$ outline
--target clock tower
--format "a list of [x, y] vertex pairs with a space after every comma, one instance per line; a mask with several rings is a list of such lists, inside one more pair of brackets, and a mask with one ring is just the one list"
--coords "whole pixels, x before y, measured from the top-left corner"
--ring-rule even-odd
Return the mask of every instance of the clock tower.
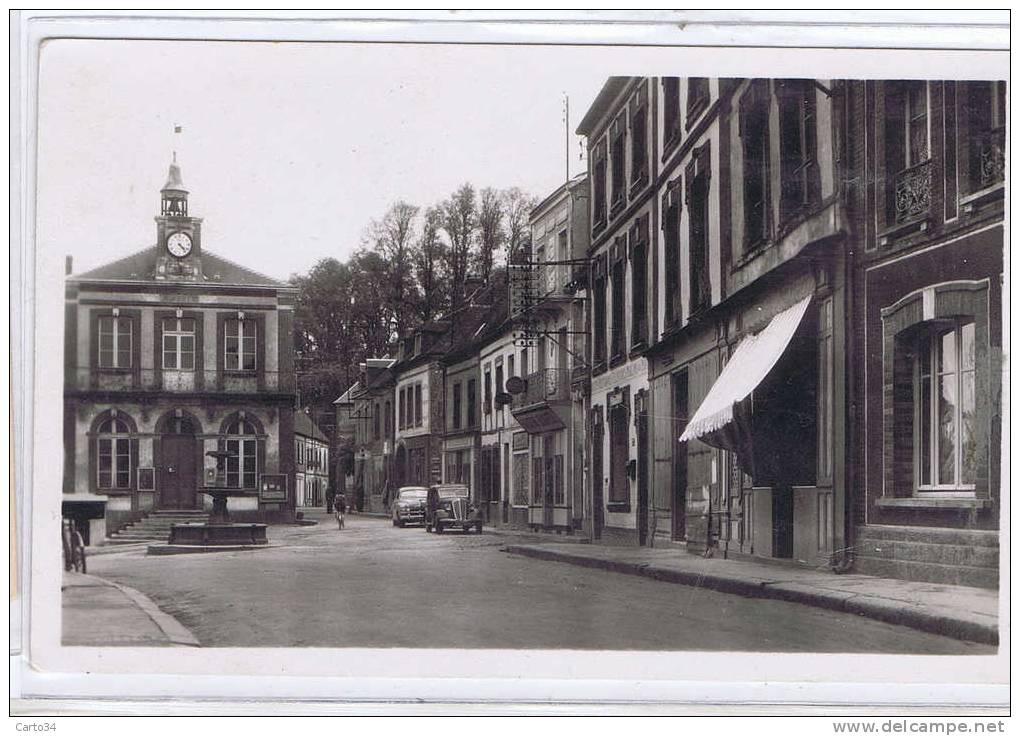
[[201, 218], [188, 216], [188, 192], [184, 185], [175, 153], [169, 168], [168, 177], [161, 191], [161, 211], [155, 218], [157, 225], [157, 257], [154, 277], [158, 280], [202, 281], [201, 252]]

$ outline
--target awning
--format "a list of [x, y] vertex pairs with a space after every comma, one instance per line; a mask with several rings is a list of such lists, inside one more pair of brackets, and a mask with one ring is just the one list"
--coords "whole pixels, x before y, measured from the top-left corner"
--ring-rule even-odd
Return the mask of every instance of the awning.
[[789, 344], [803, 318], [811, 299], [810, 294], [798, 303], [773, 317], [767, 326], [758, 333], [745, 337], [734, 352], [680, 437], [681, 442], [699, 438], [722, 429], [734, 419], [734, 406], [747, 397], [762, 381], [776, 364]]

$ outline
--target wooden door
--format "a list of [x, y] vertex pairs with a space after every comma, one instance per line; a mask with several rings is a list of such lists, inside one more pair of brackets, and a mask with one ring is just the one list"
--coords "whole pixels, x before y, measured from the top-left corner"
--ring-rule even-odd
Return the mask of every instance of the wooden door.
[[160, 507], [172, 509], [191, 509], [195, 507], [198, 486], [196, 452], [196, 439], [190, 435], [164, 435], [161, 440], [161, 451], [162, 457], [160, 485]]

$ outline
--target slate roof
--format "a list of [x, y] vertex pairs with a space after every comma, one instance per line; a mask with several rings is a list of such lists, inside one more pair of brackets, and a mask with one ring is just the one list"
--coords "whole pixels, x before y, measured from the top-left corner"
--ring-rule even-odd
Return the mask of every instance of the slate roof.
[[[110, 281], [153, 282], [158, 250], [154, 245], [120, 259], [79, 274], [74, 274], [68, 278], [73, 281]], [[203, 278], [202, 282], [207, 284], [286, 288], [290, 286], [286, 282], [271, 278], [227, 259], [203, 248], [201, 254]]]
[[295, 414], [295, 422], [294, 433], [300, 435], [311, 438], [328, 444], [328, 440], [324, 433], [317, 427], [309, 415], [302, 411], [297, 411]]

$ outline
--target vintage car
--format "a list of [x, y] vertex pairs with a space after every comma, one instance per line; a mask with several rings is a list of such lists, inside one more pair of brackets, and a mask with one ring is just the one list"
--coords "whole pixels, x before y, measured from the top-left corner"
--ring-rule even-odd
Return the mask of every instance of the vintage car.
[[402, 527], [409, 523], [424, 523], [425, 509], [428, 492], [428, 488], [423, 486], [404, 486], [399, 489], [392, 504], [392, 522], [394, 526]]
[[458, 528], [465, 532], [473, 528], [476, 532], [481, 533], [483, 524], [480, 511], [471, 503], [469, 488], [461, 484], [440, 484], [429, 487], [425, 512], [425, 525], [426, 531], [441, 533], [445, 530]]

